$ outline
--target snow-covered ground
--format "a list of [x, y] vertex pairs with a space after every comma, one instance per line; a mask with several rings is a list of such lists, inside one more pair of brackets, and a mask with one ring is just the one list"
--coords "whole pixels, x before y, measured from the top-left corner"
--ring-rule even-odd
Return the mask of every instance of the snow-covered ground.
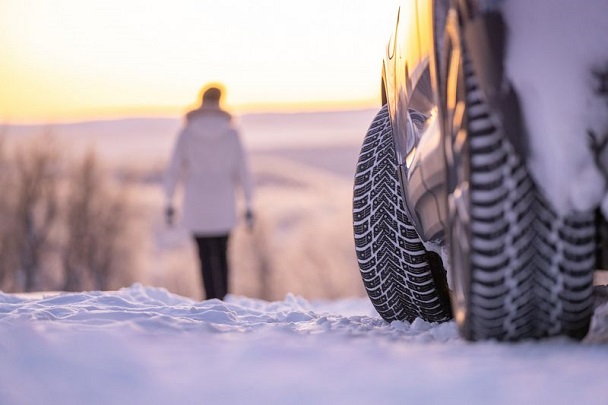
[[[231, 272], [232, 290], [235, 294], [272, 300], [281, 299], [289, 292], [311, 298], [335, 298], [349, 296], [364, 296], [364, 292], [357, 268], [352, 231], [352, 183], [361, 140], [375, 113], [372, 109], [350, 111], [282, 114], [253, 114], [237, 117], [244, 142], [249, 150], [256, 188], [254, 206], [256, 217], [256, 226], [251, 234], [241, 223], [231, 237]], [[131, 248], [137, 256], [125, 283], [121, 279], [112, 285], [113, 289], [130, 285], [134, 281], [165, 288], [174, 293], [196, 299], [203, 297], [194, 245], [188, 232], [180, 226], [168, 229], [164, 220], [164, 199], [160, 179], [180, 125], [180, 118], [135, 118], [121, 120], [58, 124], [48, 127], [37, 125], [14, 125], [4, 128], [9, 145], [39, 135], [49, 129], [68, 156], [77, 156], [93, 146], [103, 163], [114, 173], [134, 175], [140, 180], [124, 185], [135, 205], [136, 222]], [[49, 283], [47, 289], [61, 288], [59, 283]]]
[[454, 323], [431, 324], [420, 321], [387, 323], [380, 319], [367, 299], [360, 298], [329, 301], [311, 301], [289, 294], [282, 301], [268, 302], [232, 295], [225, 301], [194, 301], [160, 289], [135, 285], [118, 291], [53, 294], [38, 297], [0, 294], [0, 404], [305, 404], [608, 404], [606, 383], [608, 356], [608, 287], [598, 288], [596, 292], [605, 296], [596, 309], [592, 333], [581, 343], [560, 339], [509, 344], [489, 342], [472, 344], [460, 340]]
[[[311, 116], [301, 117], [300, 126], [285, 117], [283, 125], [267, 125], [265, 120], [244, 122], [252, 155], [252, 163], [258, 187], [258, 225], [252, 236], [239, 227], [233, 237], [234, 293], [226, 302], [193, 300], [201, 295], [191, 243], [183, 229], [168, 229], [163, 225], [161, 192], [157, 184], [138, 185], [137, 195], [144, 199], [142, 213], [150, 240], [142, 251], [142, 282], [117, 291], [30, 295], [0, 294], [0, 405], [73, 404], [416, 404], [436, 403], [463, 404], [606, 404], [606, 366], [608, 362], [608, 287], [597, 287], [598, 302], [590, 335], [582, 343], [559, 339], [511, 344], [488, 342], [472, 344], [459, 339], [455, 323], [431, 324], [420, 321], [387, 323], [380, 319], [364, 294], [355, 261], [350, 218], [353, 162], [356, 157], [356, 145], [374, 114], [366, 112], [334, 150], [324, 143], [334, 139], [319, 128], [309, 133]], [[138, 123], [135, 130], [123, 122], [96, 133], [93, 125], [83, 145], [94, 138], [103, 158], [121, 161], [124, 154], [144, 157], [147, 163], [164, 160], [174, 135], [175, 122]], [[270, 302], [247, 298], [261, 294], [262, 278], [271, 276]], [[282, 140], [277, 146], [293, 148], [268, 150], [271, 139]], [[71, 127], [63, 130], [77, 134], [84, 129]], [[260, 263], [264, 261], [268, 274], [260, 273]], [[319, 302], [315, 297], [333, 297]]]

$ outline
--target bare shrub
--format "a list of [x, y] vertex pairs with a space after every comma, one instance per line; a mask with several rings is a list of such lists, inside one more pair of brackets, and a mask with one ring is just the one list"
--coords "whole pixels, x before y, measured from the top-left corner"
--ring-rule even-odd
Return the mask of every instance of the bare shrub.
[[74, 291], [90, 288], [101, 290], [106, 290], [110, 288], [113, 278], [128, 272], [132, 257], [132, 251], [129, 245], [129, 225], [132, 214], [130, 210], [130, 201], [126, 188], [114, 187], [98, 160], [96, 154], [91, 149], [71, 172], [69, 186], [65, 204], [66, 210], [65, 220], [66, 234], [62, 255], [65, 274], [63, 290]]
[[0, 290], [14, 292], [63, 288], [73, 291], [88, 289], [110, 289], [117, 284], [132, 282], [133, 247], [131, 233], [133, 220], [132, 203], [126, 188], [114, 183], [108, 172], [104, 171], [94, 152], [90, 152], [77, 162], [70, 165], [63, 164], [65, 153], [60, 153], [60, 145], [49, 132], [25, 142], [13, 139], [9, 150], [5, 133], [0, 126], [0, 228]]
[[5, 131], [4, 128], [0, 131], [0, 190], [4, 190], [0, 196], [0, 227], [2, 230], [0, 233], [0, 285], [1, 289], [14, 288], [16, 270], [19, 264], [17, 258], [17, 248], [15, 239], [12, 234], [14, 227], [14, 193], [8, 191], [13, 189], [14, 182], [12, 176], [11, 163], [8, 156], [6, 145]]
[[259, 284], [259, 290], [258, 294], [259, 298], [270, 301], [274, 298], [273, 293], [273, 273], [274, 275], [271, 246], [271, 234], [272, 230], [268, 224], [268, 220], [262, 215], [258, 215], [257, 222], [254, 230], [253, 241], [255, 253], [257, 259], [258, 269], [257, 273]]
[[19, 265], [16, 276], [18, 288], [27, 291], [32, 291], [38, 288], [38, 281], [44, 257], [49, 251], [49, 238], [52, 230], [58, 218], [59, 208], [58, 183], [60, 174], [60, 154], [49, 133], [36, 138], [17, 148], [14, 161], [14, 191], [15, 195], [12, 232], [11, 234], [15, 241]]

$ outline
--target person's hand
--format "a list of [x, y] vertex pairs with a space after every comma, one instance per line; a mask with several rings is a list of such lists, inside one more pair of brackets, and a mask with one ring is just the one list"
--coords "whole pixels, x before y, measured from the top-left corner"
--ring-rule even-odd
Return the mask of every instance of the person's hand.
[[254, 215], [252, 210], [251, 209], [247, 209], [245, 213], [245, 219], [247, 227], [250, 230], [252, 230], [254, 225]]
[[169, 226], [173, 226], [175, 213], [175, 208], [174, 210], [173, 206], [167, 206], [165, 210], [165, 214], [166, 224]]

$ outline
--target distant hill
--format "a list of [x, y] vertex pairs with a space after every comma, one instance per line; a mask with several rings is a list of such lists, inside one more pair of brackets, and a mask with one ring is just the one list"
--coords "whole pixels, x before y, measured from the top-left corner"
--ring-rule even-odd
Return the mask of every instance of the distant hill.
[[[171, 149], [175, 138], [182, 124], [181, 118], [127, 118], [123, 119], [91, 121], [45, 125], [7, 125], [5, 129], [9, 140], [29, 138], [48, 131], [59, 138], [66, 147], [81, 150], [93, 145], [106, 157], [111, 159], [140, 158], [164, 158]], [[347, 111], [292, 113], [276, 113], [248, 114], [234, 118], [241, 130], [244, 143], [250, 150], [266, 150], [291, 148], [359, 145], [375, 114], [375, 110], [352, 110]]]

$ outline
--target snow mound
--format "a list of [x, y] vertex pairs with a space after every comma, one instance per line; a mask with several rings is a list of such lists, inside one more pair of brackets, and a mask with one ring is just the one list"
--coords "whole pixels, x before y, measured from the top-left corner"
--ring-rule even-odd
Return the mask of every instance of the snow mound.
[[284, 301], [270, 302], [231, 295], [224, 301], [218, 300], [196, 301], [170, 293], [166, 290], [135, 284], [131, 287], [111, 292], [100, 292], [64, 293], [39, 299], [21, 298], [12, 295], [0, 293], [0, 323], [5, 325], [34, 324], [38, 330], [50, 331], [54, 329], [67, 328], [71, 331], [102, 329], [106, 332], [114, 330], [123, 333], [128, 330], [141, 333], [168, 334], [178, 332], [253, 333], [267, 334], [274, 332], [303, 335], [324, 334], [328, 336], [335, 335], [339, 337], [372, 336], [419, 341], [447, 341], [459, 338], [454, 324], [430, 324], [419, 319], [413, 322], [393, 322], [389, 325], [377, 315], [367, 299], [357, 299], [314, 303], [289, 293]]
[[489, 342], [470, 344], [459, 339], [454, 323], [433, 324], [421, 321], [388, 323], [379, 318], [366, 297], [331, 301], [309, 301], [289, 293], [282, 301], [270, 302], [230, 295], [226, 301], [212, 300], [200, 302], [172, 294], [165, 290], [136, 284], [118, 291], [52, 294], [37, 297], [0, 294], [0, 404], [84, 404], [165, 404], [169, 403], [190, 404], [285, 404], [370, 404], [436, 403], [465, 404], [559, 403], [606, 404], [605, 371], [608, 355], [605, 344], [608, 340], [608, 287], [596, 287], [597, 306], [590, 336], [582, 343], [561, 339], [504, 344]]

